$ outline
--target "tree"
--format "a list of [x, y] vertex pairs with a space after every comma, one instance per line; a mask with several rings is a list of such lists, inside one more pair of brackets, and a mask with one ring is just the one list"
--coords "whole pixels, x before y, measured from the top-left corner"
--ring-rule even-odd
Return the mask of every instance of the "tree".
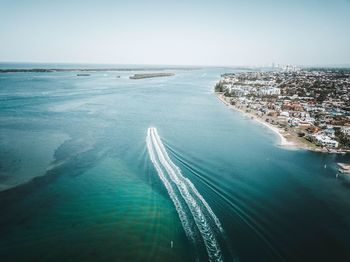
[[317, 97], [316, 100], [317, 102], [321, 103], [325, 100], [326, 100], [328, 93], [325, 91], [321, 91]]
[[218, 82], [215, 86], [215, 92], [223, 92], [223, 84], [221, 80], [220, 82]]

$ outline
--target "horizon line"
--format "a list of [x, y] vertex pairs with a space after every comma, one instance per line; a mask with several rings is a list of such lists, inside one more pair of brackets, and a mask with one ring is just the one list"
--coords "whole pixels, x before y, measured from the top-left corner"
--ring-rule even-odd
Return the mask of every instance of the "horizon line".
[[0, 61], [0, 64], [39, 64], [56, 65], [54, 64], [61, 65], [110, 65], [117, 66], [115, 65], [122, 66], [139, 66], [172, 67], [210, 67], [217, 68], [224, 67], [222, 68], [239, 67], [258, 68], [269, 67], [273, 67], [272, 64], [283, 66], [292, 66], [304, 68], [310, 68], [314, 67], [325, 68], [329, 67], [334, 68], [350, 68], [350, 63], [330, 64], [303, 64], [281, 63], [274, 63], [274, 62], [263, 64], [230, 64], [232, 65], [218, 64], [211, 65], [205, 64], [172, 64], [150, 63], [125, 63], [103, 62], [42, 62], [20, 61]]

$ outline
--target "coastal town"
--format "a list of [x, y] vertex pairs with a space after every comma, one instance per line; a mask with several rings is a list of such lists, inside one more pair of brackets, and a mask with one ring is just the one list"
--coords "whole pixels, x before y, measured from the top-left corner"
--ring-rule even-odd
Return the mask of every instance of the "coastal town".
[[289, 66], [283, 69], [266, 71], [248, 71], [236, 73], [227, 73], [222, 75], [220, 80], [215, 87], [215, 91], [219, 98], [227, 105], [239, 111], [260, 122], [280, 135], [282, 145], [298, 147], [313, 151], [336, 153], [350, 153], [350, 70], [340, 69], [301, 69]]

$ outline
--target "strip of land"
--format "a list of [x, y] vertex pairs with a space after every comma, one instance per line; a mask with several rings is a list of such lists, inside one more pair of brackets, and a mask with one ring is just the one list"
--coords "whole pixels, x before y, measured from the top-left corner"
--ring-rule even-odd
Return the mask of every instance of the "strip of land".
[[147, 73], [143, 74], [133, 74], [135, 75], [128, 77], [131, 79], [137, 80], [140, 79], [148, 78], [163, 77], [173, 76], [176, 74], [172, 73]]
[[174, 67], [154, 68], [150, 68], [144, 67], [146, 68], [21, 68], [15, 69], [11, 68], [7, 69], [0, 69], [0, 73], [42, 73], [63, 72], [94, 72], [115, 71], [154, 71], [175, 70], [185, 70], [183, 71], [192, 70], [196, 70], [201, 68], [195, 67]]

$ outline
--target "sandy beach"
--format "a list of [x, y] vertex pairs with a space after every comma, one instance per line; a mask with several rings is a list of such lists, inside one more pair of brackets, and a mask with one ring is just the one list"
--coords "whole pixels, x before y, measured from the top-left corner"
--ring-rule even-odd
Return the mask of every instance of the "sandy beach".
[[305, 139], [302, 139], [306, 141], [305, 142], [303, 141], [299, 138], [294, 136], [289, 132], [270, 124], [266, 122], [262, 119], [250, 113], [244, 111], [239, 108], [236, 107], [228, 102], [222, 94], [215, 93], [216, 95], [225, 105], [231, 109], [238, 111], [248, 117], [268, 128], [273, 132], [278, 135], [279, 140], [277, 145], [282, 147], [286, 149], [291, 149], [293, 150], [302, 149], [319, 152], [326, 152], [324, 149], [309, 145]]
[[279, 143], [280, 146], [288, 147], [292, 147], [297, 148], [297, 147], [295, 143], [296, 142], [290, 141], [284, 136], [284, 131], [273, 126], [267, 123], [262, 121], [262, 120], [258, 118], [254, 118], [254, 120], [255, 120], [268, 128], [274, 132], [278, 135], [280, 140]]

